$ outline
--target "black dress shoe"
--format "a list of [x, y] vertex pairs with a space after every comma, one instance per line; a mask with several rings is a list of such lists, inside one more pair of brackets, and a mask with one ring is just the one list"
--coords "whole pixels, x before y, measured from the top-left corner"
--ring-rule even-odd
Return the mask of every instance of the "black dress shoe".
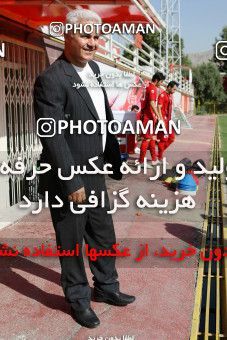
[[94, 311], [90, 308], [88, 308], [82, 311], [78, 311], [74, 310], [71, 306], [71, 312], [72, 316], [75, 320], [78, 323], [82, 326], [89, 328], [94, 328], [100, 325], [100, 321]]
[[119, 292], [105, 292], [96, 288], [94, 288], [94, 293], [93, 298], [94, 296], [94, 301], [99, 302], [104, 302], [112, 305], [119, 306], [126, 306], [126, 305], [135, 301], [135, 297]]

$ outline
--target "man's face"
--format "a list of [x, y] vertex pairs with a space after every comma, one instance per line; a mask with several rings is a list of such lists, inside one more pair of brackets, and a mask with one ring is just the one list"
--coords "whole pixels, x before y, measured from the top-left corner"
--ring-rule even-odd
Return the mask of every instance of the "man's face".
[[[73, 31], [65, 36], [65, 49], [69, 50], [70, 54], [73, 58], [74, 61], [79, 63], [80, 64], [86, 64], [86, 63], [94, 58], [94, 55], [98, 48], [99, 33], [95, 27], [94, 28], [91, 33], [87, 33], [79, 31], [78, 31], [74, 34], [73, 35]], [[88, 24], [94, 24], [94, 22], [88, 21], [81, 21], [82, 26], [83, 25]], [[90, 31], [90, 26], [88, 26], [87, 31]]]
[[176, 92], [177, 88], [177, 87], [175, 84], [174, 87], [168, 87], [168, 91], [170, 94], [174, 94]]
[[163, 80], [161, 80], [157, 82], [156, 86], [159, 87], [163, 84]]

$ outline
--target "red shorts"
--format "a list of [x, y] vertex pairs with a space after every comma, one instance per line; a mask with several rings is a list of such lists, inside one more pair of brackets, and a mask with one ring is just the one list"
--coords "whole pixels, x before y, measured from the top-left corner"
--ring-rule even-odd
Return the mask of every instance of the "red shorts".
[[157, 140], [161, 142], [169, 140], [175, 140], [175, 134], [173, 130], [172, 133], [167, 135], [164, 134], [164, 132], [158, 132], [157, 136]]
[[161, 141], [162, 142], [166, 141], [172, 139], [170, 140], [174, 140], [175, 138], [175, 134], [173, 130], [170, 134], [168, 133], [169, 129], [169, 123], [168, 119], [165, 123], [165, 126], [167, 131], [167, 135], [164, 134], [164, 132], [158, 132], [157, 137], [157, 139]]

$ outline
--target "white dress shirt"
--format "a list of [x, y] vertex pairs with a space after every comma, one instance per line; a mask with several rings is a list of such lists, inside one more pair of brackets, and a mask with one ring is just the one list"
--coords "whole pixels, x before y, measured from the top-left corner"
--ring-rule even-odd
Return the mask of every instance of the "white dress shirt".
[[[73, 66], [77, 72], [81, 79], [83, 83], [86, 87], [89, 93], [93, 103], [95, 107], [99, 117], [99, 120], [106, 120], [106, 116], [105, 101], [103, 90], [102, 90], [98, 81], [94, 74], [94, 73], [88, 63], [87, 63], [85, 67], [79, 67], [75, 65], [73, 65]], [[106, 133], [106, 129], [105, 128], [105, 132], [102, 136], [103, 151], [104, 151], [106, 143], [106, 139], [107, 135]]]

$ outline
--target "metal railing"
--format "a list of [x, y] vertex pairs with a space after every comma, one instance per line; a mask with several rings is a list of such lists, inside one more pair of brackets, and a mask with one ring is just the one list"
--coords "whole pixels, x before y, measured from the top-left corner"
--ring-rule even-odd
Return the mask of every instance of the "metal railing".
[[[211, 260], [204, 261], [200, 259], [199, 264], [196, 290], [195, 301], [190, 340], [194, 340], [205, 339], [203, 340], [226, 338], [226, 294], [227, 290], [226, 279], [226, 258], [222, 257], [220, 261], [212, 257]], [[206, 213], [203, 228], [203, 234], [201, 248], [207, 260], [210, 256], [214, 249], [219, 248], [223, 251], [226, 244], [226, 229], [223, 223], [223, 200], [221, 175], [217, 175], [217, 177], [212, 179], [208, 185], [208, 192], [206, 206]], [[213, 168], [215, 164], [219, 168], [220, 164], [219, 139], [218, 128], [216, 127], [213, 146], [212, 163]]]
[[[129, 36], [118, 34], [113, 35], [106, 35], [102, 37], [104, 42], [104, 46], [101, 44], [97, 53], [97, 56], [110, 62], [116, 67], [128, 69], [128, 71], [140, 74], [142, 77], [150, 79], [155, 72], [160, 71], [166, 75], [166, 82], [173, 80], [177, 81], [179, 84], [179, 90], [189, 95], [193, 96], [193, 86], [188, 80], [183, 77], [181, 73], [181, 69], [176, 69], [171, 73], [170, 70], [169, 65], [166, 64], [166, 60], [158, 53], [151, 47], [143, 41], [141, 44], [142, 48], [136, 47], [133, 39]], [[125, 53], [128, 53], [126, 58]]]
[[[193, 85], [186, 79], [182, 75], [181, 69], [177, 68], [172, 72], [170, 72], [170, 65], [166, 63], [166, 59], [156, 52], [153, 48], [143, 41], [141, 43], [141, 48], [138, 48], [135, 44], [134, 39], [132, 35], [125, 35], [118, 33], [113, 34], [108, 34], [101, 37], [101, 41], [98, 52], [96, 54], [96, 58], [101, 61], [120, 69], [137, 74], [146, 79], [151, 79], [154, 73], [158, 71], [164, 73], [166, 77], [165, 83], [167, 83], [172, 80], [179, 82], [179, 90], [185, 93], [185, 94], [193, 96]], [[62, 44], [65, 42], [63, 37], [54, 38], [49, 35], [49, 30], [48, 26], [42, 26], [41, 28], [42, 32], [50, 38], [57, 41]], [[125, 55], [127, 52], [127, 58]]]

